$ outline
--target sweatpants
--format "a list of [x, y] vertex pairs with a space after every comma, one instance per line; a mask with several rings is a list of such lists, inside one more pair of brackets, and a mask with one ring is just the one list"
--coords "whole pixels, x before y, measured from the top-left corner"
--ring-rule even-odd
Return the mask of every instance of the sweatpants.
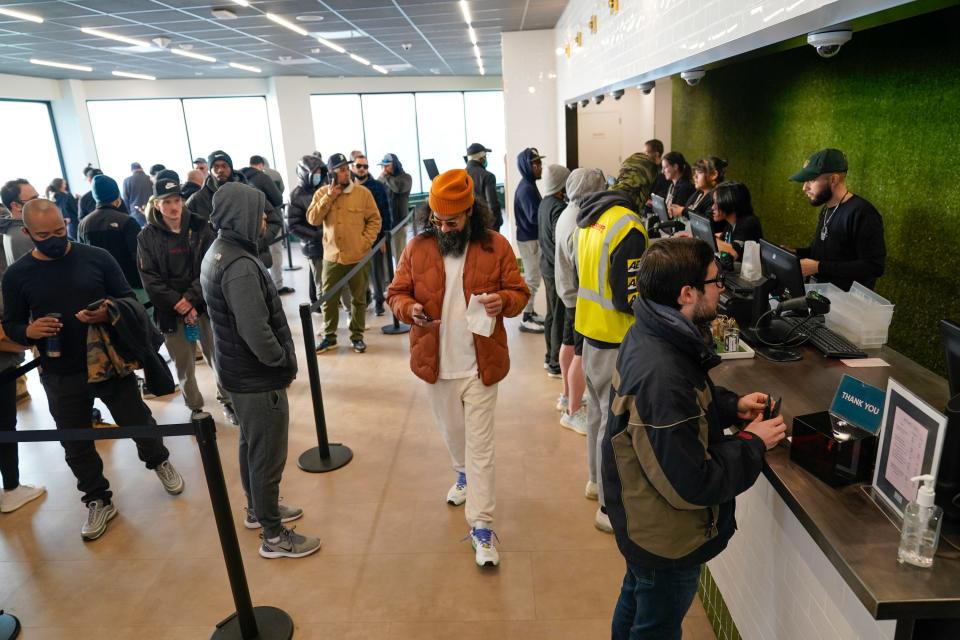
[[523, 313], [534, 313], [534, 303], [541, 278], [540, 265], [540, 247], [538, 239], [529, 241], [518, 241], [518, 250], [523, 265], [524, 279], [530, 292], [530, 297]]
[[[195, 344], [187, 340], [184, 331], [184, 322], [178, 319], [176, 331], [163, 334], [165, 344], [174, 363], [185, 405], [192, 410], [204, 408], [204, 399], [198, 387], [195, 374], [196, 361], [195, 352]], [[198, 324], [200, 337], [199, 341], [201, 350], [210, 368], [214, 371], [214, 343], [211, 325], [208, 315], [198, 315]], [[223, 391], [217, 381], [217, 401], [223, 401]]]
[[544, 335], [546, 346], [546, 363], [555, 369], [559, 366], [559, 350], [563, 340], [565, 308], [557, 293], [554, 279], [544, 275], [543, 282], [546, 298], [546, 314], [544, 318]]
[[583, 346], [582, 361], [589, 401], [587, 408], [587, 453], [589, 480], [598, 484], [598, 499], [601, 506], [605, 506], [603, 487], [600, 472], [600, 466], [602, 458], [601, 447], [606, 429], [609, 415], [609, 403], [613, 374], [615, 369], [618, 349], [599, 349], [585, 340]]
[[[17, 377], [4, 382], [0, 382], [0, 432], [12, 432], [16, 430], [17, 420]], [[0, 443], [0, 479], [2, 479], [2, 488], [6, 491], [16, 489], [19, 485], [19, 470], [18, 443]]]
[[272, 264], [269, 271], [274, 284], [278, 290], [283, 287], [283, 278], [284, 242], [274, 242], [269, 248], [272, 260]]
[[436, 383], [427, 385], [427, 394], [435, 420], [450, 453], [454, 470], [459, 473], [465, 473], [467, 479], [465, 513], [468, 526], [480, 528], [492, 528], [495, 504], [494, 417], [498, 385], [485, 386], [478, 376], [456, 379], [439, 379]]
[[247, 499], [247, 507], [253, 511], [263, 528], [264, 538], [273, 538], [280, 534], [281, 522], [279, 507], [279, 487], [287, 457], [289, 410], [286, 389], [250, 393], [228, 392], [239, 420], [239, 459], [241, 483]]
[[[349, 281], [347, 285], [351, 295], [351, 308], [349, 328], [351, 341], [362, 340], [365, 328], [366, 300], [369, 266], [367, 265], [356, 273]], [[323, 260], [319, 260], [323, 263], [320, 267], [322, 275], [322, 290], [324, 295], [345, 275], [356, 265], [352, 264], [342, 264]], [[336, 295], [323, 303], [324, 336], [332, 339], [336, 338], [339, 319], [338, 303], [340, 296]]]

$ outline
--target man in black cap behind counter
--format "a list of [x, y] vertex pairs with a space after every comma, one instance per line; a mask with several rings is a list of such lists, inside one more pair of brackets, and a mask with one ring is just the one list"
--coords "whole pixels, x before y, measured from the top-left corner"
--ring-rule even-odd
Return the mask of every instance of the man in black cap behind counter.
[[473, 143], [467, 149], [464, 158], [467, 164], [466, 171], [473, 181], [475, 198], [486, 202], [492, 214], [492, 221], [491, 228], [499, 232], [503, 222], [502, 213], [496, 188], [496, 179], [494, 174], [487, 170], [487, 154], [492, 150], [479, 143]]
[[832, 283], [845, 290], [849, 290], [855, 280], [870, 289], [875, 289], [876, 281], [884, 272], [886, 252], [882, 217], [872, 204], [849, 190], [846, 183], [848, 166], [845, 154], [838, 149], [826, 148], [812, 154], [800, 171], [790, 177], [791, 181], [802, 183], [803, 191], [812, 206], [821, 206], [815, 235], [809, 247], [796, 249], [804, 277], [813, 276], [819, 283]]

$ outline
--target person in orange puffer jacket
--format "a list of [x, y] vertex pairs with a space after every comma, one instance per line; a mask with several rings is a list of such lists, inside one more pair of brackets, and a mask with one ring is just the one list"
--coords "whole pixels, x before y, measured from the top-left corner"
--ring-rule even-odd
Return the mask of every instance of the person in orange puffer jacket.
[[447, 495], [447, 503], [456, 506], [466, 503], [465, 511], [478, 567], [499, 565], [499, 555], [493, 541], [494, 483], [494, 415], [498, 384], [509, 372], [509, 354], [503, 318], [520, 315], [530, 296], [511, 246], [503, 236], [489, 228], [490, 213], [485, 203], [475, 200], [472, 180], [463, 168], [445, 172], [433, 180], [427, 205], [418, 212], [418, 228], [424, 229], [405, 247], [393, 283], [389, 286], [387, 302], [399, 320], [413, 325], [410, 335], [411, 370], [428, 384], [428, 396], [434, 416], [450, 452], [457, 478]]

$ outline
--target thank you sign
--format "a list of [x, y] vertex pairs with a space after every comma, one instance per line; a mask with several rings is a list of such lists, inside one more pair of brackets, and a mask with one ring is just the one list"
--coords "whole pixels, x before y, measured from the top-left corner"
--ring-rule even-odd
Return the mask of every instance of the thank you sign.
[[871, 433], [876, 434], [880, 428], [885, 401], [885, 394], [884, 390], [865, 383], [849, 375], [845, 374], [842, 378], [830, 409], [830, 413]]

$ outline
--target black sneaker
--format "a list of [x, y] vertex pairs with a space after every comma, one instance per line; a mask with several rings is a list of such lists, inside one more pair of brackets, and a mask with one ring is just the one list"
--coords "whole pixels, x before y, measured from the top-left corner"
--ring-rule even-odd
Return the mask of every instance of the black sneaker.
[[362, 339], [352, 341], [352, 346], [355, 352], [359, 353], [363, 353], [366, 351], [367, 347], [365, 343]]
[[557, 366], [551, 365], [547, 365], [546, 368], [548, 377], [556, 379], [562, 377], [561, 369], [558, 364]]
[[385, 315], [385, 309], [382, 303], [378, 303], [375, 307], [375, 315], [379, 317]]
[[280, 287], [277, 291], [279, 296], [291, 294], [295, 292], [295, 289], [291, 287], [287, 286], [282, 286], [284, 287]]
[[328, 350], [335, 348], [337, 345], [337, 341], [335, 338], [325, 337], [316, 348], [316, 353], [322, 353]]
[[230, 424], [235, 425], [239, 425], [239, 420], [234, 408], [230, 402], [225, 401], [221, 403], [222, 407], [224, 416]]

